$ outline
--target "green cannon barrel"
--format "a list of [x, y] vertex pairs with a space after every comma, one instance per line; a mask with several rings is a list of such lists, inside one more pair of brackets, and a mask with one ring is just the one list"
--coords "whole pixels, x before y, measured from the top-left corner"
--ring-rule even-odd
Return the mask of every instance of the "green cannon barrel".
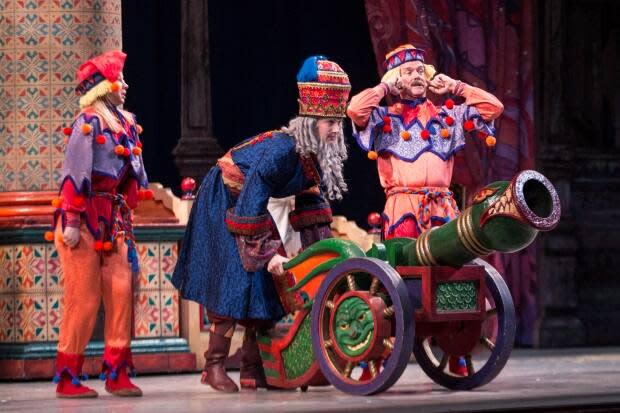
[[[509, 253], [519, 251], [533, 242], [539, 231], [549, 231], [557, 225], [561, 212], [560, 202], [556, 190], [546, 177], [536, 171], [526, 170], [519, 173], [510, 181], [497, 181], [480, 190], [475, 196], [472, 205], [465, 209], [458, 218], [444, 225], [425, 232], [416, 239], [395, 239], [386, 241], [385, 246], [391, 265], [422, 265], [427, 266], [446, 265], [458, 267], [477, 257], [484, 256], [496, 251]], [[383, 247], [375, 246], [368, 255], [386, 255], [377, 250]]]

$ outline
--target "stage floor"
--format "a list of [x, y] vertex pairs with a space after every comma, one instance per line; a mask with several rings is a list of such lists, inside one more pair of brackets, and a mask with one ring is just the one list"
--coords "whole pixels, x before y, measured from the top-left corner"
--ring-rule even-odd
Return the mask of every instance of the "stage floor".
[[[139, 412], [213, 412], [224, 411], [257, 413], [262, 412], [332, 412], [336, 411], [427, 412], [536, 411], [540, 412], [581, 411], [591, 412], [608, 411], [620, 411], [620, 347], [599, 348], [550, 350], [515, 350], [503, 371], [492, 383], [473, 391], [463, 392], [448, 391], [430, 381], [416, 364], [410, 364], [398, 383], [387, 392], [375, 396], [360, 397], [344, 394], [331, 387], [310, 388], [308, 392], [292, 391], [273, 391], [243, 392], [231, 395], [218, 393], [199, 383], [199, 374], [145, 376], [136, 378], [136, 382], [144, 391], [144, 397], [136, 399], [118, 398], [106, 394], [102, 382], [95, 380], [87, 382], [100, 393], [99, 398], [86, 400], [64, 400], [55, 398], [52, 382], [36, 382], [0, 383], [0, 412], [70, 412], [74, 411]], [[231, 376], [238, 381], [238, 372], [232, 372]]]

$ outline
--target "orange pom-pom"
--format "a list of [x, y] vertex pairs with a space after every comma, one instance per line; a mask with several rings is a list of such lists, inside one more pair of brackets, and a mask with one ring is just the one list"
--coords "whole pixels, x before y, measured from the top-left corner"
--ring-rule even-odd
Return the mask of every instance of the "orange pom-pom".
[[410, 140], [411, 136], [409, 132], [407, 131], [401, 131], [400, 134], [401, 138], [406, 141]]
[[376, 151], [369, 151], [367, 154], [368, 159], [375, 161], [378, 157], [378, 155]]
[[81, 196], [76, 196], [73, 200], [73, 204], [78, 207], [82, 206], [84, 203], [85, 202], [83, 197]]
[[83, 124], [81, 128], [82, 132], [85, 134], [89, 134], [92, 130], [92, 126], [89, 124]]
[[137, 132], [138, 134], [142, 134], [143, 130], [143, 127], [139, 124], [136, 125]]
[[98, 144], [105, 144], [106, 140], [106, 139], [105, 135], [99, 134], [101, 135], [97, 135], [95, 139]]
[[142, 149], [138, 147], [134, 147], [132, 150], [132, 153], [137, 156], [141, 155], [142, 151]]
[[63, 133], [68, 136], [71, 135], [72, 131], [72, 128], [70, 127], [64, 127], [63, 129]]
[[64, 241], [63, 235], [62, 233], [58, 233], [56, 236], [56, 240], [61, 243], [65, 242]]
[[463, 126], [466, 131], [470, 131], [474, 129], [474, 123], [472, 120], [468, 120], [463, 123]]
[[116, 81], [111, 84], [110, 89], [112, 92], [116, 92], [120, 90], [122, 86], [120, 82]]
[[97, 251], [102, 251], [104, 246], [102, 241], [98, 240], [99, 241], [95, 241], [94, 245], [94, 249]]
[[113, 245], [111, 241], [107, 241], [103, 243], [103, 250], [106, 251], [111, 251], [113, 247]]
[[451, 109], [453, 109], [454, 105], [454, 101], [451, 99], [447, 99], [445, 102], [445, 104], [446, 108]]
[[420, 135], [422, 139], [427, 140], [428, 140], [430, 136], [430, 132], [426, 129], [423, 129]]
[[44, 239], [48, 242], [52, 242], [54, 239], [54, 233], [51, 231], [46, 231], [44, 234]]
[[454, 123], [454, 119], [452, 117], [448, 116], [446, 116], [445, 119], [445, 121], [448, 126], [452, 126]]
[[440, 136], [443, 138], [448, 139], [450, 137], [450, 133], [448, 129], [442, 128], [440, 131]]
[[496, 139], [494, 136], [488, 135], [490, 136], [487, 136], [485, 141], [487, 146], [492, 147], [496, 145]]
[[121, 145], [116, 145], [114, 149], [115, 154], [119, 156], [123, 155], [124, 153], [125, 148]]
[[64, 145], [66, 146], [68, 144], [69, 138], [67, 137], [66, 136], [63, 140]]
[[124, 148], [123, 151], [123, 156], [125, 157], [129, 157], [131, 152], [130, 152], [129, 148]]
[[56, 198], [51, 201], [51, 205], [55, 208], [59, 208], [62, 204], [62, 200], [60, 198]]

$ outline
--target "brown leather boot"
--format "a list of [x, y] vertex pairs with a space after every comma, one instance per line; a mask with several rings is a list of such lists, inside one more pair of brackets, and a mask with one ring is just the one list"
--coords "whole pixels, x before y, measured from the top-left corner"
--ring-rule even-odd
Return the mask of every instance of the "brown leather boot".
[[242, 347], [242, 354], [240, 372], [240, 384], [242, 389], [256, 390], [258, 388], [270, 388], [267, 383], [262, 363], [262, 360], [256, 339], [256, 329], [253, 327], [246, 327]]
[[229, 393], [236, 392], [240, 389], [227, 374], [225, 368], [225, 362], [228, 357], [229, 353], [232, 335], [234, 331], [235, 322], [232, 320], [228, 320], [212, 324], [210, 328], [210, 336], [208, 348], [205, 354], [206, 363], [205, 364], [205, 370], [203, 374], [202, 382], [210, 385], [213, 389]]

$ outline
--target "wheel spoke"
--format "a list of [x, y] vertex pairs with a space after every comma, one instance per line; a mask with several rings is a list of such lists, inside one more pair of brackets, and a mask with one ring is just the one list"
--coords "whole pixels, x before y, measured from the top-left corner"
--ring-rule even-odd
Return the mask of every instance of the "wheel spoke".
[[471, 355], [469, 354], [465, 356], [465, 360], [468, 374], [469, 377], [473, 376], [475, 373], [474, 367], [472, 361]]
[[329, 300], [324, 304], [330, 309], [333, 309], [335, 305], [333, 301]]
[[347, 274], [346, 278], [347, 280], [348, 287], [350, 291], [355, 291], [357, 288], [355, 281], [355, 280], [352, 274]]
[[333, 343], [331, 339], [328, 339], [324, 340], [324, 347], [327, 348], [331, 348], [333, 345]]
[[374, 295], [377, 293], [379, 286], [380, 282], [378, 278], [374, 277], [373, 278], [369, 289], [369, 293], [370, 295]]
[[393, 350], [394, 346], [392, 341], [388, 338], [384, 338], [382, 342], [382, 343], [384, 346], [385, 347], [391, 351]]
[[377, 366], [375, 362], [375, 360], [369, 360], [368, 362], [368, 366], [372, 377], [374, 378], [378, 375], [378, 371]]
[[390, 318], [393, 316], [395, 311], [393, 306], [392, 306], [385, 308], [383, 311], [385, 317]]
[[353, 363], [349, 361], [346, 365], [344, 369], [343, 374], [345, 377], [349, 378], [351, 374], [354, 367], [354, 365]]
[[438, 366], [438, 369], [443, 372], [445, 369], [446, 365], [447, 365], [449, 360], [449, 356], [448, 355], [444, 353]]
[[489, 338], [485, 337], [481, 337], [480, 340], [481, 344], [483, 344], [488, 350], [492, 351], [495, 349], [495, 345]]
[[486, 311], [485, 320], [497, 315], [497, 308], [494, 308]]

